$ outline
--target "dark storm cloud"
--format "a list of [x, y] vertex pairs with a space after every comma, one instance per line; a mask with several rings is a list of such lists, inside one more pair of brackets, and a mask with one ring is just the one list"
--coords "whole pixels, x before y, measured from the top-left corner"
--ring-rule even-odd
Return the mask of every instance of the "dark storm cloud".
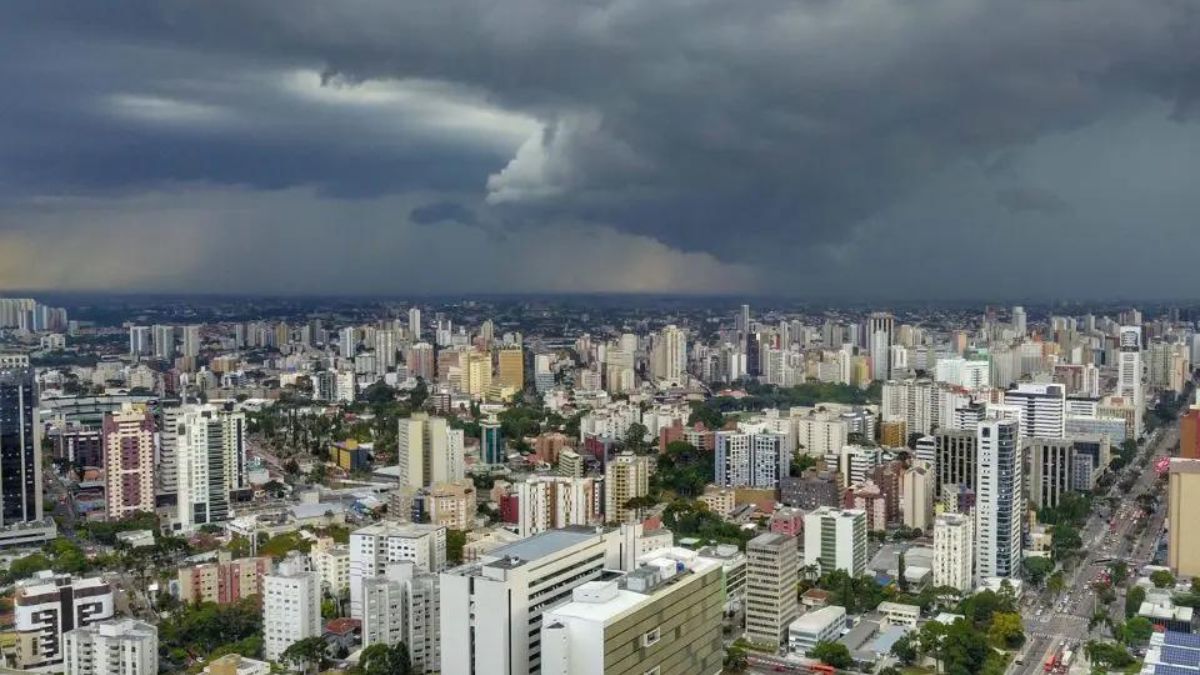
[[[1191, 0], [844, 0], [668, 1], [454, 0], [431, 2], [292, 0], [288, 2], [145, 0], [117, 4], [45, 1], [0, 7], [0, 69], [16, 102], [5, 110], [0, 140], [17, 150], [0, 161], [0, 185], [23, 184], [26, 190], [135, 188], [164, 181], [202, 181], [273, 189], [306, 184], [343, 199], [420, 191], [474, 191], [482, 201], [478, 221], [539, 227], [587, 221], [733, 261], [756, 261], [771, 279], [789, 276], [798, 262], [822, 272], [863, 258], [851, 250], [888, 220], [888, 211], [951, 171], [1012, 165], [1012, 156], [1050, 136], [1088, 129], [1097, 122], [1163, 105], [1189, 135], [1200, 89], [1200, 15]], [[1064, 216], [1058, 188], [993, 187], [958, 228], [997, 228], [1006, 215]], [[910, 222], [942, 223], [936, 194]], [[286, 77], [299, 71], [325, 80], [288, 89]], [[419, 207], [410, 213], [417, 222], [441, 217]]]
[[409, 217], [413, 223], [423, 225], [434, 224], [444, 222], [450, 222], [473, 226], [477, 221], [474, 211], [464, 205], [454, 202], [437, 202], [416, 207], [412, 210]]
[[1000, 190], [996, 196], [997, 203], [1009, 211], [1015, 213], [1039, 213], [1045, 215], [1056, 215], [1069, 211], [1070, 207], [1057, 195], [1050, 191], [1034, 187], [1016, 187]]

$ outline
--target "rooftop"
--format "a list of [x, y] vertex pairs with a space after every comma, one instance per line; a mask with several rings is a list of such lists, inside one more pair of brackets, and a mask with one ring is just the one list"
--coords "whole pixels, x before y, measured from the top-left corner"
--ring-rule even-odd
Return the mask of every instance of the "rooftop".
[[825, 607], [804, 613], [788, 625], [790, 630], [816, 632], [830, 624], [839, 621], [845, 621], [846, 611], [844, 607], [834, 605]]
[[552, 555], [567, 548], [584, 543], [598, 536], [597, 529], [583, 526], [573, 526], [565, 528], [546, 531], [511, 544], [494, 549], [485, 555], [490, 558], [505, 559], [515, 558], [523, 562], [535, 560]]

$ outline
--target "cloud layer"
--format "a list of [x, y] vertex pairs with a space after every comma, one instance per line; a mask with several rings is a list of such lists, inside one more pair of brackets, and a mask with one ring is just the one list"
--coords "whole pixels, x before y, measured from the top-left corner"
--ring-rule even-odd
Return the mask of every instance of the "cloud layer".
[[[1200, 83], [1200, 14], [1188, 0], [855, 0], [665, 1], [449, 0], [433, 3], [297, 0], [286, 3], [137, 1], [112, 5], [48, 0], [0, 7], [0, 65], [11, 99], [0, 115], [0, 240], [8, 251], [44, 251], [55, 241], [98, 260], [75, 260], [58, 271], [7, 271], [0, 286], [63, 285], [80, 286], [201, 285], [206, 290], [264, 290], [262, 245], [282, 288], [331, 291], [478, 290], [698, 290], [822, 296], [1142, 294], [1168, 283], [1163, 262], [1179, 256], [1163, 239], [1195, 226], [1200, 199], [1180, 176], [1200, 171], [1195, 114]], [[148, 242], [190, 242], [197, 265], [230, 266], [219, 275], [187, 276], [178, 264], [133, 276], [108, 273], [137, 261], [92, 243], [132, 232]], [[482, 262], [499, 245], [509, 257], [498, 265], [459, 265], [452, 278], [431, 278], [428, 259], [390, 265], [411, 255], [414, 236], [425, 246]], [[321, 250], [338, 262], [391, 273], [313, 275], [287, 263]], [[1120, 280], [1102, 271], [1130, 251], [1110, 248], [1130, 230], [1147, 263]], [[218, 253], [198, 244], [217, 234], [237, 244]], [[1053, 289], [1028, 270], [1055, 266]], [[903, 270], [924, 256], [938, 256], [917, 275]], [[577, 261], [611, 255], [592, 268]]]

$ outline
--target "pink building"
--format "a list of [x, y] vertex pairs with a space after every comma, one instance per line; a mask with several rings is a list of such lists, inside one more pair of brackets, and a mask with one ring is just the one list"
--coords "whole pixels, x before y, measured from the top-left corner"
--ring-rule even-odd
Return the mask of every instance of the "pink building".
[[775, 512], [772, 516], [769, 526], [771, 532], [799, 538], [803, 531], [803, 519], [805, 514], [802, 510], [797, 508], [785, 507]]
[[127, 405], [122, 410], [104, 415], [101, 429], [105, 477], [106, 509], [108, 519], [120, 519], [140, 511], [153, 512], [155, 507], [155, 425], [152, 413], [144, 407]]
[[867, 531], [881, 531], [886, 530], [888, 521], [887, 516], [887, 500], [880, 486], [869, 480], [849, 486], [844, 493], [843, 506], [847, 508], [865, 510], [867, 517]]

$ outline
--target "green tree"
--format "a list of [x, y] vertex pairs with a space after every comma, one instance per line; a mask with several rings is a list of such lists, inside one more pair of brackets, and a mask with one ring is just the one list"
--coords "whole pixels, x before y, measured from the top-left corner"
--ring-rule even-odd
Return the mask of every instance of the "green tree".
[[1135, 585], [1126, 593], [1125, 608], [1125, 617], [1131, 617], [1136, 616], [1142, 604], [1146, 598], [1146, 592], [1144, 588]]
[[467, 539], [466, 532], [453, 529], [447, 529], [447, 548], [446, 555], [448, 561], [453, 563], [458, 564], [463, 562], [463, 552]]
[[1114, 586], [1122, 586], [1128, 578], [1128, 565], [1123, 561], [1117, 561], [1110, 566], [1110, 578]]
[[900, 663], [907, 666], [915, 663], [919, 655], [916, 647], [913, 643], [913, 639], [909, 635], [905, 635], [896, 641], [893, 645], [890, 653], [897, 658]]
[[1001, 612], [993, 615], [988, 634], [989, 639], [995, 646], [1007, 649], [1013, 649], [1020, 646], [1024, 641], [1023, 627], [1020, 614], [1014, 613]]
[[1150, 620], [1141, 616], [1136, 616], [1127, 620], [1124, 625], [1122, 633], [1122, 641], [1129, 645], [1138, 644], [1143, 644], [1148, 642], [1154, 630], [1154, 627]]
[[748, 668], [749, 664], [746, 649], [735, 642], [727, 648], [724, 660], [724, 673], [742, 673]]
[[839, 642], [820, 641], [806, 654], [811, 658], [818, 659], [823, 663], [838, 669], [849, 669], [853, 664], [853, 659], [847, 647]]
[[282, 661], [295, 664], [305, 672], [315, 668], [319, 669], [325, 657], [327, 643], [322, 637], [316, 636], [302, 639], [289, 645], [280, 656]]
[[1023, 559], [1022, 563], [1025, 573], [1026, 578], [1032, 583], [1036, 585], [1041, 585], [1053, 570], [1055, 565], [1053, 561], [1045, 557], [1037, 556], [1030, 556]]
[[357, 670], [358, 675], [409, 675], [413, 672], [407, 646], [402, 641], [393, 645], [379, 643], [366, 648], [361, 654]]
[[1151, 582], [1158, 588], [1165, 588], [1174, 586], [1175, 582], [1175, 578], [1168, 570], [1155, 570], [1150, 576]]
[[649, 448], [645, 438], [649, 434], [649, 430], [645, 425], [638, 423], [633, 423], [628, 428], [623, 439], [625, 449], [637, 454], [645, 454]]
[[1065, 587], [1065, 578], [1063, 572], [1059, 570], [1050, 575], [1047, 581], [1047, 588], [1054, 593], [1060, 593]]

